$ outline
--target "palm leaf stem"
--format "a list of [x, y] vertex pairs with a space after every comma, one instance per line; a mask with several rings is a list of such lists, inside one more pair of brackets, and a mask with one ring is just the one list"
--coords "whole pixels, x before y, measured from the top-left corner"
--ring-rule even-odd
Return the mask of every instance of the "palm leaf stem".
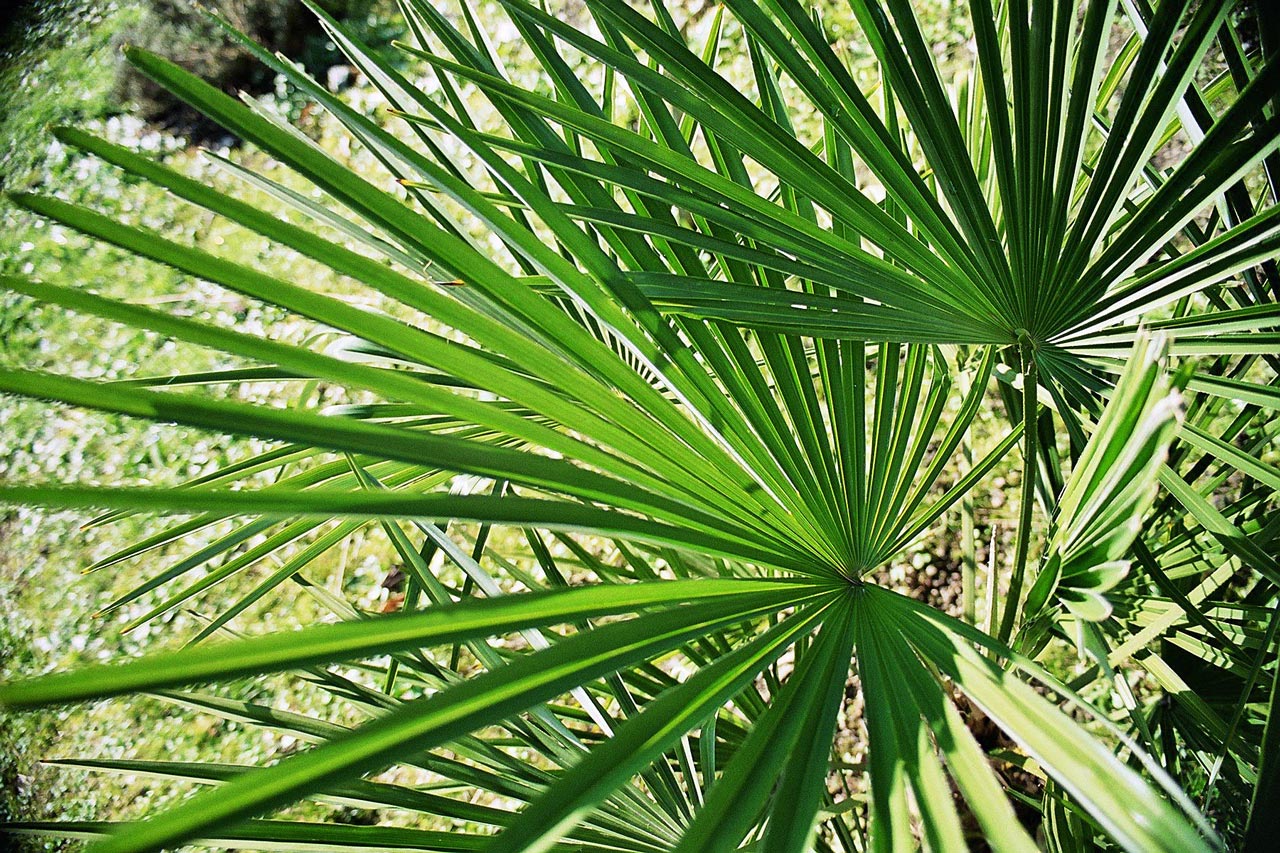
[[1029, 339], [1024, 338], [1022, 345], [1023, 373], [1023, 435], [1024, 443], [1021, 506], [1013, 569], [997, 636], [1001, 642], [1007, 642], [1011, 635], [1018, 612], [1028, 557], [1038, 469], [1036, 458], [1038, 433], [1035, 422], [1038, 416], [1037, 385], [1037, 369], [1034, 350]]

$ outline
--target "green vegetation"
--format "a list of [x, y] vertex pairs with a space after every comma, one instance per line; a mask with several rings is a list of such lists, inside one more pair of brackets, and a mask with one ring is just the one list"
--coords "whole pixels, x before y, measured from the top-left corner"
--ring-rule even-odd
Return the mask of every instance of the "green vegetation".
[[[49, 133], [49, 125], [77, 123], [230, 191], [243, 187], [183, 139], [118, 112], [120, 43], [137, 25], [139, 7], [70, 3], [44, 9], [22, 45], [13, 45], [7, 58], [0, 144], [6, 145], [2, 175], [7, 188], [57, 187], [62, 196], [162, 230], [169, 236], [212, 246], [244, 235], [167, 194], [60, 144]], [[147, 598], [97, 614], [147, 578], [148, 567], [125, 563], [85, 575], [80, 572], [146, 533], [151, 521], [137, 517], [95, 529], [81, 529], [93, 514], [48, 514], [24, 510], [0, 519], [0, 671], [7, 677], [140, 653], [149, 648], [178, 647], [207, 623], [191, 610], [167, 614], [163, 621], [122, 634], [122, 629], [156, 602]], [[139, 700], [39, 715], [0, 715], [0, 820], [138, 816], [181, 793], [184, 788], [146, 777], [94, 776], [36, 763], [41, 759], [90, 754], [99, 757], [219, 755], [224, 760], [266, 760], [281, 742], [240, 724], [192, 714], [182, 718], [171, 704]], [[8, 397], [0, 401], [0, 476], [7, 480], [175, 483], [244, 455], [254, 444], [108, 415], [66, 409], [53, 413], [43, 404]], [[33, 275], [124, 298], [152, 302], [209, 322], [271, 328], [274, 335], [306, 337], [308, 330], [272, 311], [50, 223], [4, 202], [0, 206], [0, 273]], [[0, 295], [0, 366], [71, 370], [79, 375], [118, 379], [134, 371], [164, 374], [220, 365], [225, 359], [138, 330], [113, 327], [6, 292]], [[250, 613], [293, 628], [315, 615], [304, 604], [283, 612], [269, 600]], [[258, 262], [282, 275], [298, 267], [294, 253], [261, 244]], [[359, 577], [350, 584], [362, 594], [380, 590], [373, 572], [377, 556], [352, 555]], [[318, 115], [307, 125], [314, 138], [335, 151], [343, 144], [335, 125]], [[271, 693], [301, 709], [315, 708], [306, 687], [280, 683]], [[259, 170], [288, 182], [286, 171], [263, 157], [241, 152]], [[268, 399], [273, 386], [245, 389], [253, 399]], [[301, 105], [284, 97], [278, 108], [296, 116]], [[328, 566], [339, 573], [347, 564], [336, 554]], [[396, 32], [391, 22], [382, 22], [377, 32]], [[316, 812], [343, 815], [341, 807]]]
[[0, 187], [23, 186], [39, 178], [49, 144], [47, 126], [104, 118], [113, 113], [111, 94], [119, 61], [113, 42], [115, 33], [127, 26], [133, 14], [110, 4], [93, 4], [75, 0], [34, 5], [14, 25], [13, 36], [0, 50]]
[[[1277, 168], [1280, 68], [1252, 15], [1224, 2], [1142, 4], [986, 3], [919, 22], [905, 0], [858, 0], [820, 17], [791, 0], [735, 0], [694, 13], [601, 0], [547, 12], [523, 0], [450, 7], [405, 0], [406, 40], [390, 59], [319, 9], [315, 13], [366, 84], [340, 94], [246, 42], [293, 89], [286, 102], [238, 101], [146, 50], [130, 50], [132, 65], [249, 144], [203, 155], [102, 122], [93, 132], [62, 127], [47, 178], [7, 213], [2, 389], [6, 435], [22, 435], [4, 470], [9, 528], [47, 553], [5, 552], [4, 594], [28, 609], [73, 594], [96, 597], [115, 636], [59, 648], [29, 616], [12, 625], [1, 700], [37, 749], [57, 723], [21, 710], [112, 697], [102, 733], [72, 741], [71, 772], [123, 775], [122, 795], [62, 810], [57, 802], [17, 831], [102, 837], [98, 851], [149, 851], [183, 844], [441, 850], [900, 850], [1266, 849], [1276, 815], [1278, 444]], [[67, 562], [96, 569], [72, 594]]]

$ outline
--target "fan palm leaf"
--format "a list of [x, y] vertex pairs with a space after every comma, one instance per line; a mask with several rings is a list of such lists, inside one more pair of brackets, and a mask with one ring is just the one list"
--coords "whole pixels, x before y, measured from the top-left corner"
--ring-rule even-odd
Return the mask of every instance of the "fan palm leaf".
[[[364, 177], [259, 106], [238, 101], [152, 53], [127, 51], [136, 67], [315, 186], [313, 198], [218, 155], [223, 169], [281, 204], [282, 217], [79, 130], [58, 129], [59, 139], [318, 263], [379, 302], [379, 311], [46, 195], [17, 194], [16, 204], [98, 239], [285, 311], [346, 342], [323, 351], [11, 274], [0, 286], [56, 306], [217, 350], [239, 360], [227, 371], [107, 383], [6, 367], [3, 392], [273, 442], [272, 449], [176, 489], [5, 484], [0, 500], [53, 507], [189, 515], [98, 564], [139, 558], [225, 519], [234, 525], [115, 602], [116, 607], [184, 579], [133, 625], [188, 602], [271, 555], [290, 556], [245, 596], [222, 604], [201, 641], [288, 580], [309, 587], [343, 621], [290, 634], [219, 643], [0, 687], [0, 701], [17, 708], [146, 692], [232, 719], [294, 732], [315, 746], [264, 768], [76, 761], [81, 767], [169, 774], [211, 789], [138, 825], [48, 824], [42, 829], [103, 837], [96, 851], [148, 851], [186, 842], [459, 850], [957, 849], [976, 831], [998, 850], [1036, 849], [1010, 798], [1035, 803], [1056, 846], [1104, 835], [1130, 851], [1212, 849], [1219, 841], [1151, 753], [1170, 759], [1152, 732], [1165, 725], [1201, 763], [1243, 769], [1257, 815], [1274, 790], [1271, 717], [1252, 712], [1276, 661], [1266, 620], [1279, 578], [1270, 508], [1280, 479], [1258, 425], [1276, 406], [1277, 306], [1255, 270], [1280, 249], [1273, 186], [1255, 200], [1250, 184], [1276, 154], [1277, 61], [1241, 50], [1226, 2], [1124, 4], [1132, 37], [1114, 57], [1106, 48], [1118, 3], [973, 2], [974, 65], [944, 74], [907, 0], [852, 0], [851, 11], [876, 61], [878, 105], [833, 46], [820, 17], [792, 0], [728, 0], [693, 46], [664, 5], [587, 0], [583, 23], [521, 0], [499, 0], [539, 70], [534, 84], [508, 73], [469, 2], [452, 15], [419, 0], [402, 2], [428, 89], [315, 9], [334, 40], [403, 121], [395, 133], [251, 42], [254, 54], [330, 112], [387, 172]], [[875, 577], [1020, 446], [1022, 498], [1007, 595], [988, 612], [989, 633], [875, 585]], [[299, 574], [325, 551], [371, 524], [381, 528], [406, 575], [405, 614], [369, 618]], [[176, 687], [293, 671], [359, 712], [351, 728]], [[461, 822], [457, 832], [316, 825], [262, 818], [301, 798], [360, 803]], [[319, 380], [349, 390], [356, 402], [337, 411], [235, 402], [202, 386], [268, 377]], [[1078, 692], [1134, 658], [1180, 705], [1157, 721], [1129, 700], [1122, 726]], [[852, 671], [866, 710], [866, 796], [832, 800], [832, 744]], [[962, 707], [978, 708], [1016, 745], [1001, 758], [1044, 779], [1039, 800], [1002, 780]], [[366, 777], [398, 765], [494, 796], [482, 805]], [[1029, 658], [1055, 638], [1071, 638], [1094, 668], [1066, 686]], [[1195, 78], [1218, 38], [1234, 73], [1215, 115]], [[996, 393], [1013, 415], [992, 440], [975, 439], [971, 427]], [[523, 530], [529, 569], [490, 547], [495, 527]], [[1225, 671], [1239, 691], [1226, 701], [1198, 699], [1192, 682]], [[727, 38], [744, 44], [750, 86], [717, 67]], [[570, 584], [543, 536], [552, 532], [593, 582]], [[1151, 165], [1173, 133], [1193, 142], [1174, 170]], [[1245, 472], [1251, 486], [1217, 502], [1222, 465]], [[469, 553], [448, 524], [482, 523]], [[1239, 570], [1251, 578], [1243, 601], [1221, 591]], [[437, 570], [437, 552], [466, 579], [454, 586]], [[1164, 375], [1166, 354], [1188, 360], [1172, 384]], [[962, 475], [950, 463], [961, 448], [978, 452]], [[1188, 399], [1179, 439], [1174, 383]], [[1226, 399], [1249, 406], [1224, 424]]]

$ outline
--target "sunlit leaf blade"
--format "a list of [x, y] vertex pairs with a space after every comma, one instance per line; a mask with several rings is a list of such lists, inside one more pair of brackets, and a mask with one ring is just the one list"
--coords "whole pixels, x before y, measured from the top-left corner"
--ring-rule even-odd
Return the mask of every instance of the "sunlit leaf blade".
[[[973, 650], [951, 618], [886, 591], [871, 589], [868, 597], [887, 613], [900, 617], [899, 630], [919, 655], [948, 677], [993, 720], [1010, 734], [1060, 785], [1086, 806], [1107, 831], [1129, 850], [1212, 850], [1213, 844], [1199, 835], [1192, 825], [1138, 775], [1083, 728], [1055, 709], [1029, 686]], [[1124, 797], [1112, 796], [1115, 789], [1124, 789]]]
[[107, 666], [0, 687], [0, 703], [13, 707], [80, 700], [228, 678], [319, 663], [356, 659], [372, 654], [416, 648], [606, 614], [675, 606], [700, 599], [765, 594], [777, 604], [814, 594], [812, 587], [788, 582], [703, 580], [624, 586], [603, 586], [463, 602], [447, 609], [316, 627], [297, 635], [274, 635], [234, 644], [184, 650], [164, 658], [151, 657], [124, 666]]
[[1127, 554], [1156, 495], [1160, 471], [1180, 418], [1180, 396], [1172, 391], [1163, 371], [1164, 340], [1141, 336], [1107, 405], [1058, 502], [1054, 531], [1042, 561], [1040, 575], [1027, 597], [1026, 618], [1035, 618], [1050, 596], [1057, 595], [1062, 605], [1082, 619], [1098, 622], [1112, 612], [1105, 594], [1123, 579], [1128, 570]]

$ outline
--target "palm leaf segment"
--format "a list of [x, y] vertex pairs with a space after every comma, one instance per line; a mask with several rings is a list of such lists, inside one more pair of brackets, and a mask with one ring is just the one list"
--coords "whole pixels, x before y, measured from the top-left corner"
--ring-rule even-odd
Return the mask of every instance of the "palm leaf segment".
[[[474, 825], [506, 827], [493, 849], [541, 849], [564, 838], [583, 849], [730, 849], [753, 837], [767, 850], [804, 850], [823, 801], [831, 733], [854, 648], [869, 713], [872, 842], [888, 850], [912, 843], [911, 796], [927, 845], [948, 850], [963, 841], [949, 783], [959, 787], [982, 830], [1009, 850], [1033, 847], [947, 694], [952, 683], [1008, 731], [1106, 832], [1132, 850], [1201, 848], [1205, 842], [1111, 752], [968, 644], [975, 642], [1047, 679], [1011, 650], [966, 626], [860, 582], [933, 522], [1020, 439], [1034, 459], [1039, 378], [1074, 437], [1134, 335], [1128, 320], [1195, 295], [1276, 251], [1275, 218], [1235, 199], [1213, 237], [1191, 221], [1278, 145], [1265, 109], [1277, 72], [1274, 62], [1255, 72], [1229, 110], [1210, 122], [1190, 80], [1227, 14], [1226, 4], [1163, 3], [1127, 61], [1131, 80], [1113, 114], [1097, 109], [1112, 81], [1102, 51], [1116, 4], [1011, 4], [1004, 29], [985, 1], [973, 6], [978, 62], [957, 114], [906, 2], [852, 4], [883, 71], [880, 106], [869, 102], [808, 12], [788, 0], [727, 3], [751, 56], [755, 100], [713, 71], [725, 19], [719, 11], [701, 51], [690, 50], [662, 6], [649, 18], [616, 0], [589, 0], [593, 33], [516, 0], [503, 0], [513, 24], [541, 63], [549, 93], [510, 82], [468, 7], [460, 28], [428, 3], [403, 4], [418, 45], [405, 50], [436, 68], [440, 97], [430, 97], [326, 18], [336, 40], [409, 123], [412, 143], [384, 130], [281, 60], [250, 49], [333, 112], [394, 176], [425, 216], [267, 115], [138, 50], [131, 62], [297, 172], [354, 215], [339, 214], [229, 162], [226, 167], [304, 215], [340, 230], [356, 252], [101, 140], [68, 129], [61, 138], [357, 281], [423, 324], [381, 315], [54, 199], [23, 195], [18, 203], [87, 233], [352, 336], [351, 356], [324, 354], [35, 281], [5, 277], [10, 290], [274, 366], [280, 376], [324, 379], [383, 399], [348, 418], [15, 371], [0, 376], [6, 391], [283, 442], [280, 449], [179, 491], [6, 488], [7, 500], [200, 514], [111, 559], [128, 559], [227, 515], [261, 516], [130, 596], [170, 581], [261, 531], [275, 530], [253, 560], [315, 531], [323, 518], [351, 519], [312, 546], [329, 547], [357, 524], [380, 519], [423, 593], [439, 605], [455, 598], [432, 577], [426, 555], [441, 547], [485, 594], [500, 593], [489, 574], [432, 523], [413, 522], [419, 550], [398, 519], [473, 520], [616, 536], [637, 577], [658, 577], [629, 541], [661, 554], [677, 576], [707, 572], [689, 553], [715, 556], [717, 580], [594, 586], [522, 602], [468, 601], [387, 624], [362, 620], [292, 641], [276, 638], [5, 689], [10, 704], [61, 701], [388, 654], [431, 696], [407, 701], [352, 732], [308, 731], [324, 745], [269, 769], [221, 774], [218, 790], [103, 843], [101, 850], [144, 850], [195, 837], [222, 838], [235, 823], [302, 796], [360, 787], [358, 775], [404, 760], [533, 805], [520, 815], [461, 810]], [[1001, 352], [1021, 369], [1027, 416], [941, 496], [933, 488], [976, 415]], [[1163, 321], [1174, 344], [1231, 353], [1227, 322], [1273, 325], [1279, 315], [1245, 287], [1206, 314]], [[564, 771], [546, 778], [511, 763], [471, 732], [499, 722]], [[1176, 112], [1203, 142], [1173, 175], [1152, 174], [1146, 165]], [[450, 642], [468, 646], [489, 671], [462, 683], [410, 651]], [[569, 691], [610, 738], [587, 753], [546, 703]], [[313, 459], [306, 472], [251, 492], [215, 489], [260, 470]], [[687, 681], [667, 684], [643, 663], [678, 649], [701, 667]], [[796, 670], [766, 705], [752, 681], [791, 648]], [[476, 639], [524, 630], [537, 651], [505, 662]], [[453, 471], [512, 484], [505, 494], [441, 494]], [[1114, 583], [1073, 585], [1092, 565], [1050, 575], [1063, 602]], [[564, 57], [573, 51], [607, 67], [603, 99]], [[157, 611], [175, 606], [253, 561], [248, 556], [170, 597]], [[328, 670], [312, 670], [324, 686], [374, 706], [381, 700]], [[471, 86], [488, 95], [504, 128], [487, 128], [466, 106]], [[492, 775], [444, 765], [427, 751], [448, 743]], [[797, 91], [814, 108], [817, 142], [790, 123]], [[458, 225], [460, 212], [496, 237], [503, 258]], [[738, 628], [765, 613], [787, 615], [750, 640]], [[287, 841], [289, 828], [261, 820], [243, 832]], [[582, 630], [549, 644], [542, 629], [570, 621]], [[459, 144], [492, 184], [486, 192], [463, 166]], [[879, 204], [858, 187], [869, 172], [888, 194]], [[254, 595], [293, 576], [306, 559], [290, 561]], [[592, 629], [588, 620], [618, 613], [641, 615]], [[991, 117], [984, 139], [968, 119], [981, 110]], [[1193, 248], [1178, 255], [1169, 240], [1188, 235]], [[1190, 387], [1225, 394], [1211, 376]], [[403, 842], [437, 850], [425, 833]], [[261, 720], [260, 708], [220, 709]], [[175, 694], [205, 708], [214, 698]], [[618, 102], [637, 111], [630, 130]]]

